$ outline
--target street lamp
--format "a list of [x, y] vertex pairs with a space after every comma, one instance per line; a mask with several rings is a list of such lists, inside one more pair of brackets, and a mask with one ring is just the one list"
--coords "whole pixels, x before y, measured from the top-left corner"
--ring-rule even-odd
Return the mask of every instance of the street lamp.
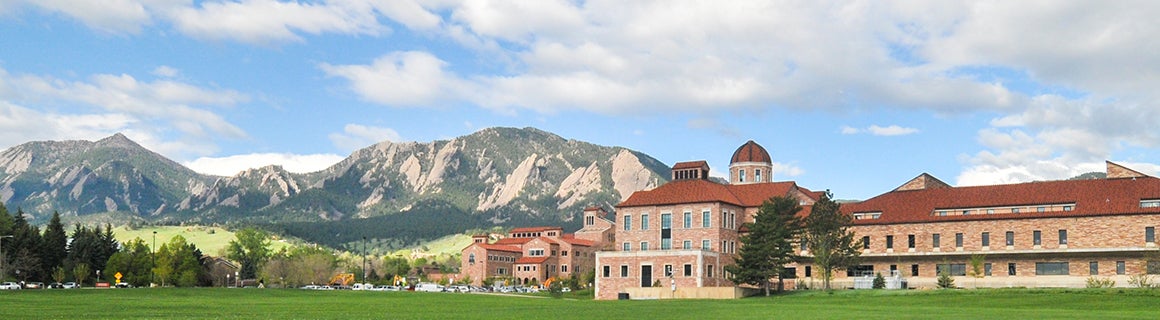
[[229, 278], [230, 280], [230, 275], [227, 273], [225, 276], [225, 282], [223, 283], [223, 287], [228, 288]]
[[366, 243], [367, 237], [363, 236], [362, 240], [363, 240], [363, 274], [362, 282], [367, 284], [367, 278], [368, 274], [367, 269], [367, 257]]
[[240, 286], [240, 273], [237, 271], [236, 270], [234, 279], [235, 283], [235, 288], [241, 287]]
[[102, 281], [100, 281], [101, 275], [101, 270], [96, 270], [97, 281], [96, 282], [98, 283]]

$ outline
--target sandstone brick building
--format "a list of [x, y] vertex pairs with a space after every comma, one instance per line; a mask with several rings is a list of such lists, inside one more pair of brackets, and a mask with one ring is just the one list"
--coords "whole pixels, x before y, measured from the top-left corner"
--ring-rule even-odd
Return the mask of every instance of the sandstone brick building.
[[[1157, 270], [1157, 263], [1149, 270], [1147, 261], [1160, 259], [1155, 243], [1155, 228], [1160, 222], [1160, 180], [1108, 161], [1106, 179], [1036, 182], [1004, 185], [953, 187], [925, 173], [886, 193], [861, 202], [842, 204], [842, 211], [855, 219], [851, 229], [861, 241], [863, 264], [836, 275], [834, 286], [853, 287], [853, 278], [880, 273], [905, 277], [911, 287], [934, 287], [938, 273], [944, 270], [956, 278], [958, 286], [1082, 287], [1088, 277], [1111, 278], [1120, 286], [1128, 286], [1129, 276]], [[724, 297], [729, 295], [696, 296], [700, 290], [734, 286], [722, 269], [734, 261], [743, 222], [751, 222], [761, 202], [774, 196], [790, 196], [799, 199], [805, 215], [821, 195], [790, 181], [774, 182], [769, 153], [751, 140], [737, 149], [731, 160], [729, 184], [708, 180], [709, 166], [703, 161], [678, 163], [673, 166], [672, 181], [652, 190], [635, 192], [616, 207], [615, 241], [610, 251], [597, 252], [595, 264], [597, 270], [596, 299], [616, 299], [620, 293], [634, 292], [655, 297], [670, 297]], [[788, 267], [787, 286], [810, 285], [815, 278], [807, 247], [799, 252], [805, 259]], [[980, 277], [967, 277], [972, 256], [983, 259]], [[663, 291], [648, 291], [659, 281]]]
[[612, 230], [614, 223], [605, 218], [607, 214], [602, 208], [593, 207], [585, 210], [583, 228], [574, 234], [567, 234], [559, 227], [536, 227], [512, 229], [506, 237], [490, 243], [487, 235], [473, 237], [473, 243], [462, 250], [460, 279], [470, 279], [474, 285], [482, 285], [486, 279], [504, 279], [516, 284], [541, 283], [550, 278], [567, 278], [583, 272], [593, 270], [594, 253], [612, 240]]

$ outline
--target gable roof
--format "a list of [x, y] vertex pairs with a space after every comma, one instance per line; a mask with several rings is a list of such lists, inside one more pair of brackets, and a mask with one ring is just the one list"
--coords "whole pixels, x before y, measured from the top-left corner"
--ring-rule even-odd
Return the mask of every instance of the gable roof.
[[507, 245], [488, 244], [478, 243], [474, 243], [478, 246], [489, 251], [500, 251], [520, 253], [523, 251], [518, 247]]
[[707, 161], [702, 160], [698, 161], [679, 162], [673, 165], [672, 170], [686, 169], [704, 169], [708, 170], [709, 167]]
[[547, 231], [554, 230], [562, 230], [562, 227], [540, 226], [537, 227], [527, 227], [515, 228], [510, 231], [509, 230], [509, 234], [520, 233], [530, 233]]
[[774, 196], [785, 195], [789, 194], [791, 190], [797, 189], [796, 183], [791, 181], [734, 185], [723, 184], [706, 180], [694, 179], [673, 181], [651, 190], [635, 192], [624, 201], [617, 205], [618, 208], [640, 206], [663, 205], [686, 203], [715, 202], [721, 202], [746, 207], [760, 206], [764, 201]]
[[[861, 202], [844, 204], [841, 208], [844, 213], [881, 212], [879, 219], [854, 220], [854, 224], [883, 224], [952, 221], [1038, 218], [1153, 213], [1160, 213], [1160, 208], [1140, 208], [1140, 200], [1160, 199], [1160, 179], [1146, 176], [1128, 179], [1069, 180], [983, 186], [934, 188], [913, 190], [895, 190]], [[1009, 213], [938, 216], [934, 213], [939, 210], [1017, 206], [1031, 206], [1075, 203], [1071, 211]]]
[[535, 238], [518, 238], [511, 237], [507, 238], [500, 239], [492, 244], [499, 245], [522, 245], [530, 241]]
[[515, 260], [515, 264], [541, 264], [550, 258], [546, 256], [542, 256], [540, 257], [521, 257]]
[[573, 234], [569, 234], [559, 240], [565, 242], [574, 246], [580, 246], [591, 247], [596, 243], [590, 240], [582, 239], [575, 238]]

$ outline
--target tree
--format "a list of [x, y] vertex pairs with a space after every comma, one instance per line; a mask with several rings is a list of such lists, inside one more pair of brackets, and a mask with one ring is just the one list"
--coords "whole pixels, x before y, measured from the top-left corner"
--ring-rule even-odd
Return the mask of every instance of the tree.
[[236, 240], [231, 240], [227, 247], [227, 258], [239, 262], [241, 266], [239, 276], [245, 279], [251, 279], [255, 278], [260, 267], [270, 255], [271, 251], [269, 247], [270, 242], [266, 232], [253, 228], [245, 228], [236, 233]]
[[969, 264], [971, 268], [968, 273], [968, 275], [975, 279], [977, 285], [977, 279], [985, 277], [984, 262], [985, 264], [985, 255], [979, 254], [975, 254], [970, 257]]
[[60, 266], [58, 266], [58, 267], [54, 269], [52, 273], [52, 277], [54, 281], [59, 283], [64, 281], [66, 277], [66, 273], [64, 268]]
[[73, 272], [74, 280], [79, 284], [83, 284], [91, 273], [91, 271], [88, 264], [84, 263], [78, 263], [72, 268]]
[[937, 287], [944, 289], [954, 288], [954, 279], [950, 275], [949, 268], [945, 268], [942, 272], [939, 273], [937, 280]]
[[844, 270], [851, 266], [856, 265], [859, 261], [860, 251], [853, 232], [849, 230], [853, 218], [840, 212], [840, 205], [832, 200], [832, 194], [827, 190], [823, 195], [812, 207], [810, 215], [805, 219], [805, 240], [808, 248], [813, 257], [814, 264], [819, 271], [826, 291], [831, 289], [830, 282], [833, 277], [833, 271]]
[[145, 286], [149, 284], [152, 273], [153, 265], [153, 259], [149, 248], [142, 239], [136, 238], [124, 244], [122, 250], [112, 255], [106, 265], [107, 270], [103, 274], [110, 278], [119, 271], [123, 276], [121, 280], [134, 286]]
[[885, 279], [881, 272], [877, 272], [874, 279], [873, 278], [872, 288], [875, 289], [884, 289], [885, 287]]
[[740, 239], [743, 244], [740, 249], [739, 256], [735, 265], [731, 265], [726, 268], [732, 275], [732, 281], [739, 284], [744, 283], [760, 286], [764, 289], [766, 295], [770, 295], [770, 280], [776, 276], [781, 282], [785, 264], [793, 262], [795, 258], [793, 242], [802, 230], [802, 221], [797, 215], [801, 208], [797, 199], [786, 196], [772, 197], [763, 203], [755, 216], [755, 223], [745, 223], [750, 232]]
[[54, 212], [50, 221], [44, 231], [41, 243], [40, 254], [41, 266], [45, 274], [53, 274], [57, 269], [62, 267], [68, 254], [67, 248], [68, 244], [68, 238], [60, 219], [59, 212]]

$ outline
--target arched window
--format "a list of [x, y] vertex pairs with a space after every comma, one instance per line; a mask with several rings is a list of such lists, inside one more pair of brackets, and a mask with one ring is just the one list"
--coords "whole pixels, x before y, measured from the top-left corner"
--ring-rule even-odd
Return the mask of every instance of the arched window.
[[474, 264], [475, 262], [475, 254], [470, 252], [468, 262], [470, 264]]

